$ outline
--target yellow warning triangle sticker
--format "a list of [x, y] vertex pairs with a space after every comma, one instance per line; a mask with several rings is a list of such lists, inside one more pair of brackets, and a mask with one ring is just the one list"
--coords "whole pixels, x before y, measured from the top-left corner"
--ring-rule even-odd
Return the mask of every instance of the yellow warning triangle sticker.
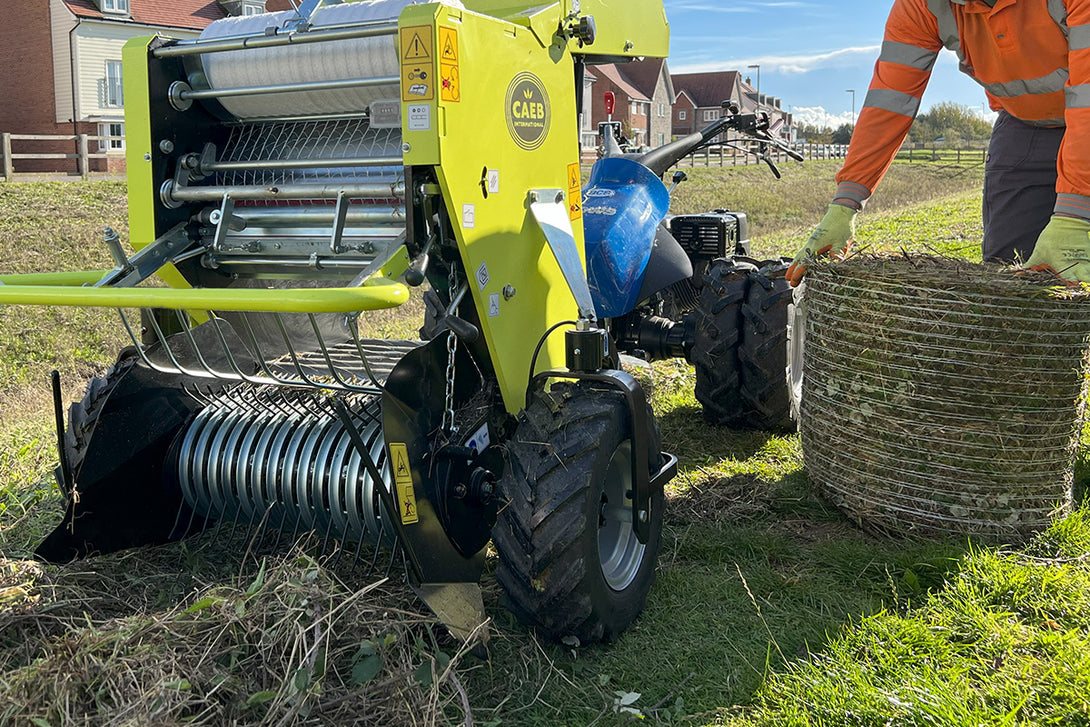
[[576, 189], [580, 188], [579, 168], [576, 165], [573, 169], [571, 164], [569, 167], [569, 189]]
[[406, 456], [404, 452], [398, 450], [397, 454], [397, 458], [395, 470], [395, 478], [399, 479], [409, 475], [409, 471], [407, 465]]
[[457, 60], [457, 53], [452, 42], [450, 35], [447, 35], [445, 44], [443, 50], [443, 55], [444, 59], [453, 60]]
[[429, 60], [431, 58], [429, 44], [425, 43], [420, 34], [417, 31], [406, 46], [404, 56], [404, 60], [415, 61]]

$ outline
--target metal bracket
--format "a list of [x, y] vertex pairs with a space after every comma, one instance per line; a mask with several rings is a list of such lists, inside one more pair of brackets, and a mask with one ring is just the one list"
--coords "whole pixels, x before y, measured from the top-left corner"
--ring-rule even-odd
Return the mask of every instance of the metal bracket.
[[563, 273], [579, 309], [579, 317], [593, 321], [597, 319], [593, 302], [582, 259], [575, 242], [574, 233], [565, 203], [565, 193], [559, 189], [540, 189], [529, 191], [529, 204], [531, 212], [541, 228], [552, 252]]
[[349, 201], [344, 191], [341, 191], [337, 197], [332, 228], [330, 246], [331, 253], [335, 255], [340, 254], [346, 250], [341, 246], [349, 208]]
[[165, 234], [133, 255], [124, 266], [119, 266], [96, 283], [93, 287], [133, 287], [155, 274], [160, 269], [194, 244], [185, 232], [186, 223], [180, 223]]
[[597, 372], [548, 371], [537, 374], [531, 382], [531, 387], [543, 386], [548, 379], [559, 378], [601, 383], [621, 391], [630, 410], [632, 427], [631, 436], [634, 455], [632, 459], [633, 505], [633, 529], [639, 541], [646, 545], [651, 534], [650, 525], [651, 521], [650, 504], [653, 488], [660, 487], [673, 478], [677, 472], [677, 457], [668, 453], [660, 453], [666, 460], [657, 473], [651, 474], [646, 471], [640, 453], [647, 452], [649, 427], [646, 396], [639, 382], [627, 372], [610, 369], [604, 369]]

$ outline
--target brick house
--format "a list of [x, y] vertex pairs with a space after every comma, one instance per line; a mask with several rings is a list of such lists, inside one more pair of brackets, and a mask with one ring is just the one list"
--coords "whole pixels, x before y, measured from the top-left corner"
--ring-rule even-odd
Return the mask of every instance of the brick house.
[[757, 92], [737, 70], [673, 75], [673, 81], [677, 94], [674, 101], [673, 124], [675, 135], [682, 136], [697, 131], [719, 118], [722, 112], [721, 104], [728, 100], [736, 104], [743, 113], [753, 113], [758, 110], [768, 114], [772, 123], [782, 119], [779, 134], [784, 138], [790, 138], [792, 123], [791, 115], [783, 111], [780, 99], [761, 94], [759, 98]]
[[[6, 5], [6, 22], [0, 26], [0, 63], [6, 70], [0, 77], [0, 131], [16, 134], [83, 134], [112, 137], [90, 145], [90, 151], [109, 154], [109, 158], [92, 160], [92, 171], [122, 171], [124, 167], [124, 103], [122, 87], [121, 49], [128, 39], [157, 33], [180, 38], [194, 37], [211, 22], [231, 14], [252, 14], [264, 11], [265, 0], [10, 0]], [[64, 160], [18, 160], [17, 171], [78, 171], [76, 159]], [[29, 146], [16, 150], [34, 153], [74, 153], [73, 142], [21, 142]]]
[[596, 131], [598, 123], [607, 120], [604, 99], [606, 92], [614, 92], [616, 103], [612, 119], [621, 122], [632, 143], [638, 146], [657, 146], [670, 140], [673, 132], [671, 107], [674, 96], [674, 89], [666, 60], [656, 58], [622, 64], [605, 64], [588, 66], [587, 73], [593, 80], [589, 93], [591, 97], [590, 127]]
[[674, 103], [673, 129], [676, 135], [681, 136], [693, 133], [707, 126], [722, 115], [721, 105], [725, 101], [732, 101], [744, 112], [752, 112], [754, 108], [753, 102], [746, 93], [741, 75], [738, 71], [713, 72], [682, 74], [675, 74], [673, 78], [674, 86], [677, 92]]

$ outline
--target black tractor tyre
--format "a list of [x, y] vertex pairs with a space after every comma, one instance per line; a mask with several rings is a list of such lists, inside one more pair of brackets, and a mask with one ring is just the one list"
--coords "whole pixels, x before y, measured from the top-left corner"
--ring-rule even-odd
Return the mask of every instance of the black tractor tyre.
[[705, 275], [696, 314], [696, 332], [691, 357], [695, 370], [695, 396], [703, 408], [704, 419], [713, 425], [745, 426], [748, 413], [740, 393], [742, 375], [738, 349], [742, 338], [742, 311], [745, 304], [751, 276], [758, 272], [758, 264], [749, 258], [732, 257], [716, 259], [709, 267]]
[[118, 383], [139, 359], [136, 349], [130, 346], [121, 350], [115, 363], [101, 376], [92, 378], [88, 383], [81, 401], [71, 403], [68, 413], [68, 421], [64, 435], [64, 448], [67, 461], [73, 480], [77, 479], [87, 452], [87, 446], [103, 406]]
[[747, 414], [746, 427], [779, 432], [795, 431], [796, 424], [788, 375], [788, 348], [787, 339], [788, 311], [793, 301], [793, 289], [784, 276], [791, 260], [780, 259], [762, 262], [758, 270], [750, 273], [748, 290], [742, 310], [741, 340], [737, 349], [741, 370], [739, 394]]
[[664, 497], [661, 486], [652, 493], [650, 508], [650, 536], [646, 544], [640, 544], [632, 528], [631, 485], [631, 456], [639, 456], [652, 475], [661, 467], [660, 436], [651, 413], [647, 452], [633, 453], [627, 404], [619, 393], [582, 383], [564, 383], [535, 394], [529, 406], [519, 416], [518, 429], [509, 444], [509, 463], [499, 485], [503, 502], [492, 535], [499, 558], [496, 577], [504, 591], [507, 607], [520, 621], [550, 639], [570, 643], [573, 636], [582, 644], [615, 640], [641, 612], [654, 579], [662, 534]]

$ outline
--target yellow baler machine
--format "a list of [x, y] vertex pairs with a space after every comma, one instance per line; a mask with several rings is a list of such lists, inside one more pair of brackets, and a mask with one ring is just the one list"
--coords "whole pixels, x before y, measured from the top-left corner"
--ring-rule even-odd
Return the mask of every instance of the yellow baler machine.
[[[155, 37], [129, 41], [124, 54], [131, 257], [106, 233], [118, 267], [98, 273], [0, 276], [0, 303], [117, 307], [134, 344], [71, 410], [58, 471], [69, 502], [63, 523], [38, 549], [52, 561], [177, 538], [232, 522], [261, 533], [315, 533], [324, 546], [360, 555], [363, 542], [402, 555], [410, 583], [456, 633], [468, 636], [483, 617], [479, 581], [489, 540], [499, 553], [498, 577], [516, 616], [553, 637], [612, 638], [639, 614], [653, 577], [662, 527], [663, 488], [677, 462], [659, 451], [657, 430], [638, 383], [618, 368], [607, 333], [598, 326], [585, 274], [578, 121], [585, 61], [667, 55], [668, 31], [661, 1], [566, 0], [549, 6], [486, 0], [428, 4], [308, 0], [297, 10], [213, 22], [196, 41]], [[402, 305], [416, 286], [425, 290], [424, 342], [371, 340], [359, 333], [368, 311]]]

